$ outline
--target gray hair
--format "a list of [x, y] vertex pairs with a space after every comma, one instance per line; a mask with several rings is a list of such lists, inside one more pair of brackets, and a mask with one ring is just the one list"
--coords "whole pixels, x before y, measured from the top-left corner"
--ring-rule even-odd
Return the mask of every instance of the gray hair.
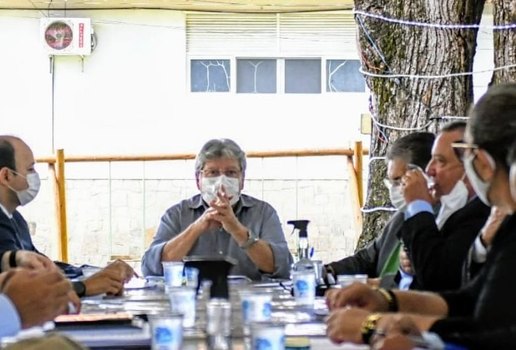
[[431, 158], [431, 151], [433, 143], [435, 139], [435, 135], [428, 132], [414, 132], [416, 133], [409, 134], [400, 138], [395, 141], [387, 152], [386, 157], [387, 161], [392, 160], [396, 158], [401, 159], [408, 164], [415, 164], [424, 170]]
[[213, 139], [204, 144], [196, 158], [195, 167], [195, 173], [197, 177], [207, 161], [223, 158], [229, 158], [237, 160], [240, 166], [240, 170], [245, 173], [247, 163], [245, 153], [233, 140], [221, 138], [222, 139]]

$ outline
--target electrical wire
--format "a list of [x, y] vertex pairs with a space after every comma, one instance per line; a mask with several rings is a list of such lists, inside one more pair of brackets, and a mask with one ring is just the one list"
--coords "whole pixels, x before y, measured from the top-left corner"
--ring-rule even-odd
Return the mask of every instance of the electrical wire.
[[363, 207], [360, 209], [362, 213], [370, 213], [380, 211], [397, 212], [395, 211], [399, 210], [393, 207], [388, 207], [378, 206], [380, 207], [367, 208]]
[[501, 30], [505, 30], [516, 29], [516, 23], [513, 23], [501, 25], [491, 25], [469, 24], [445, 24], [422, 22], [405, 20], [387, 17], [380, 15], [359, 10], [353, 10], [353, 14], [376, 19], [391, 23], [399, 24], [403, 25], [412, 26], [425, 27], [437, 29], [480, 29]]
[[468, 76], [477, 74], [488, 73], [506, 69], [516, 68], [516, 64], [510, 64], [502, 66], [496, 67], [490, 69], [468, 72], [448, 73], [450, 74], [432, 75], [411, 74], [391, 73], [384, 74], [380, 73], [374, 73], [366, 71], [362, 67], [358, 68], [361, 73], [367, 76], [377, 78], [382, 78], [393, 79], [398, 78], [421, 79], [441, 79], [457, 77]]

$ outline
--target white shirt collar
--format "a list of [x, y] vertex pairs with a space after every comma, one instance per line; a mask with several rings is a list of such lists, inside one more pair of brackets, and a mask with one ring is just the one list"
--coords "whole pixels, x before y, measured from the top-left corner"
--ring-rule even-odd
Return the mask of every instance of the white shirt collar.
[[7, 210], [0, 202], [0, 208], [9, 219], [12, 219], [13, 217], [13, 215], [7, 211]]

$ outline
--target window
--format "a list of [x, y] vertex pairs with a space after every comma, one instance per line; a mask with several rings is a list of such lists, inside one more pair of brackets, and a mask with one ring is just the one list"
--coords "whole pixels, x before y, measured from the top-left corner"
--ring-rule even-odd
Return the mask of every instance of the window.
[[277, 68], [276, 59], [237, 59], [237, 93], [276, 93], [277, 76]]
[[359, 60], [327, 60], [326, 65], [326, 80], [327, 84], [326, 89], [327, 92], [365, 92], [365, 80], [359, 70], [360, 64]]
[[[365, 92], [365, 79], [359, 70], [361, 61], [350, 59], [300, 58], [245, 58], [217, 59], [201, 59], [191, 59], [190, 63], [191, 71], [191, 92], [231, 92], [253, 94], [274, 94], [278, 93], [297, 94], [314, 94], [344, 92]], [[237, 73], [233, 80], [233, 88], [231, 84], [231, 68]], [[326, 87], [324, 91], [322, 87], [324, 83]]]
[[222, 59], [220, 60], [191, 60], [191, 92], [230, 92], [230, 60]]
[[285, 59], [285, 93], [321, 93], [321, 59]]

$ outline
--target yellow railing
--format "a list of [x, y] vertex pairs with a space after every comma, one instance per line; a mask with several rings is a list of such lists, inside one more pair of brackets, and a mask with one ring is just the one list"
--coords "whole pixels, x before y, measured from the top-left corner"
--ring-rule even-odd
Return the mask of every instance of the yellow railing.
[[[56, 208], [56, 216], [59, 238], [59, 259], [66, 262], [68, 261], [68, 239], [66, 209], [65, 179], [65, 163], [80, 162], [115, 162], [138, 161], [183, 160], [188, 160], [195, 159], [195, 154], [186, 153], [182, 154], [127, 155], [79, 156], [65, 156], [64, 150], [59, 149], [54, 157], [41, 157], [36, 159], [37, 162], [48, 164], [50, 172], [54, 185]], [[349, 186], [357, 232], [361, 230], [362, 224], [361, 208], [363, 204], [363, 173], [362, 169], [363, 159], [363, 155], [367, 155], [369, 151], [362, 149], [362, 144], [360, 141], [355, 143], [354, 149], [344, 149], [340, 148], [332, 149], [306, 150], [262, 151], [257, 151], [245, 152], [248, 158], [304, 157], [323, 156], [345, 156], [347, 160], [347, 166], [349, 174]]]

